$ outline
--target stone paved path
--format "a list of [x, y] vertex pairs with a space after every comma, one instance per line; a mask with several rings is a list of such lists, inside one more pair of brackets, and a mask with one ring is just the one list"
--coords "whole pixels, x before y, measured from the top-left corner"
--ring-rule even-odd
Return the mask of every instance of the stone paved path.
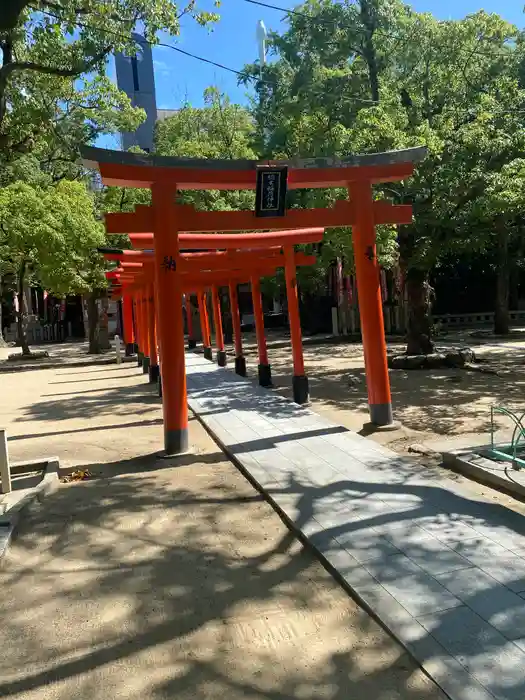
[[525, 691], [525, 517], [473, 494], [466, 487], [438, 471], [412, 464], [394, 453], [268, 391], [191, 353], [187, 355], [189, 404], [210, 431], [270, 498], [296, 529], [301, 532], [344, 581], [410, 651], [453, 700], [524, 700]]

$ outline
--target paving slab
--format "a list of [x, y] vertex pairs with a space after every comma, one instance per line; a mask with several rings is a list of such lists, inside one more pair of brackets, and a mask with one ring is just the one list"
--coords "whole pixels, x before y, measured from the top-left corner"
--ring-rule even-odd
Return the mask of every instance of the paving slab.
[[281, 513], [291, 527], [302, 535], [359, 600], [397, 637], [452, 700], [513, 700], [525, 697], [525, 599], [525, 585], [525, 517], [475, 493], [440, 471], [419, 465], [288, 400], [193, 353], [187, 353], [188, 404], [211, 433]]

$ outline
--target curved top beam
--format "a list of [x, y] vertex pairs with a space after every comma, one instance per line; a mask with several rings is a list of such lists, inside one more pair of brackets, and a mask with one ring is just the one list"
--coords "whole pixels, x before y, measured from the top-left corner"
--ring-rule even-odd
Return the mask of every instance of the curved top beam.
[[154, 182], [162, 182], [181, 189], [254, 189], [257, 165], [288, 166], [288, 188], [332, 187], [343, 186], [349, 182], [364, 179], [374, 182], [383, 182], [403, 179], [412, 173], [414, 164], [426, 158], [427, 150], [424, 146], [388, 152], [350, 155], [343, 158], [325, 157], [271, 161], [212, 159], [203, 159], [142, 154], [85, 146], [81, 148], [81, 158], [85, 167], [99, 170], [105, 185], [148, 187]]
[[245, 159], [219, 159], [161, 156], [87, 146], [82, 146], [80, 150], [83, 164], [89, 168], [97, 169], [100, 164], [109, 164], [163, 168], [179, 168], [212, 170], [217, 171], [227, 170], [232, 171], [255, 170], [258, 165], [264, 165], [287, 166], [294, 169], [311, 169], [333, 167], [355, 167], [389, 165], [408, 162], [413, 163], [420, 162], [427, 154], [427, 148], [422, 146], [386, 152], [363, 154], [352, 154], [343, 158], [331, 157], [298, 158], [286, 160], [261, 161]]

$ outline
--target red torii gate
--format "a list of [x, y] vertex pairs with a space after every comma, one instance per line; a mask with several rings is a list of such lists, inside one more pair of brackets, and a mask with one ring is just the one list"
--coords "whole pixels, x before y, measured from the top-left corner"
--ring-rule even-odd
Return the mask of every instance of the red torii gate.
[[[97, 168], [105, 185], [149, 187], [152, 193], [151, 207], [138, 206], [134, 213], [117, 213], [106, 215], [107, 233], [155, 234], [155, 275], [159, 296], [158, 320], [161, 350], [170, 359], [163, 370], [163, 382], [175, 390], [178, 385], [185, 395], [184, 357], [181, 352], [183, 333], [182, 314], [171, 315], [171, 304], [182, 302], [182, 276], [167, 272], [178, 265], [184, 232], [229, 231], [294, 228], [302, 226], [351, 226], [352, 230], [371, 423], [382, 427], [393, 424], [376, 246], [375, 226], [384, 223], [400, 224], [412, 222], [411, 205], [393, 205], [373, 198], [372, 184], [402, 180], [412, 175], [414, 164], [427, 154], [424, 147], [379, 154], [357, 155], [342, 159], [326, 158], [259, 163], [247, 160], [216, 160], [147, 156], [125, 152], [85, 147], [82, 151], [85, 166]], [[211, 189], [255, 189], [257, 168], [261, 165], [287, 166], [289, 189], [340, 187], [348, 190], [349, 198], [328, 209], [289, 210], [282, 216], [259, 218], [249, 211], [221, 212], [196, 211], [192, 206], [177, 204], [175, 198], [176, 190]], [[167, 454], [180, 452], [187, 447], [187, 408], [178, 404], [169, 391], [164, 400], [165, 445]], [[210, 240], [201, 247], [208, 248]]]
[[[197, 291], [201, 316], [201, 324], [205, 356], [211, 360], [210, 336], [206, 305], [201, 290], [211, 287], [217, 346], [217, 360], [219, 365], [226, 366], [226, 357], [218, 292], [218, 286], [229, 286], [232, 320], [234, 328], [236, 357], [235, 362], [236, 372], [242, 376], [246, 374], [245, 360], [242, 351], [242, 340], [236, 287], [239, 282], [251, 281], [259, 358], [259, 381], [262, 386], [271, 386], [271, 371], [267, 356], [259, 278], [274, 273], [277, 268], [284, 267], [286, 272], [289, 315], [292, 340], [294, 375], [293, 381], [294, 399], [297, 403], [305, 403], [308, 399], [308, 381], [304, 371], [298, 300], [296, 287], [293, 283], [296, 265], [315, 265], [316, 257], [293, 252], [291, 259], [281, 248], [235, 250], [180, 254], [182, 280], [187, 302], [189, 298], [186, 292]], [[119, 261], [120, 267], [106, 273], [108, 279], [133, 285], [130, 289], [140, 289], [149, 288], [154, 280], [153, 265], [155, 260], [152, 251], [144, 252], [129, 250], [110, 252], [106, 249], [99, 249], [107, 259]], [[148, 371], [152, 382], [156, 377], [158, 368], [150, 365], [148, 358], [153, 351], [154, 337], [151, 330], [155, 321], [152, 311], [145, 322], [139, 311], [138, 316], [140, 325], [147, 325], [147, 331], [142, 331], [143, 340], [140, 344], [139, 364], [143, 365], [144, 372]], [[324, 229], [305, 229], [281, 233], [281, 239], [289, 236], [292, 240], [321, 241]], [[263, 242], [268, 238], [266, 234], [256, 234], [247, 238], [252, 246], [254, 242]], [[191, 340], [191, 326], [188, 322], [189, 348], [195, 347]], [[220, 236], [211, 237], [218, 243], [231, 237]], [[138, 301], [140, 310], [147, 301], [139, 296]], [[150, 292], [151, 301], [156, 296]]]

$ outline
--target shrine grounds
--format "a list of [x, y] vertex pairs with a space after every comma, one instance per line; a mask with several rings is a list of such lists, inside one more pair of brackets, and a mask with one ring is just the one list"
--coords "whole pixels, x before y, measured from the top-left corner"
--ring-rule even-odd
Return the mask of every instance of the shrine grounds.
[[[394, 419], [400, 423], [400, 430], [370, 434], [371, 438], [401, 453], [407, 453], [412, 446], [424, 447], [427, 451], [488, 443], [490, 438], [490, 405], [502, 405], [513, 410], [525, 411], [525, 331], [516, 329], [508, 339], [497, 338], [485, 331], [464, 331], [451, 333], [438, 339], [439, 347], [469, 346], [480, 361], [477, 371], [465, 369], [390, 370], [390, 376]], [[362, 344], [353, 342], [316, 341], [315, 336], [304, 344], [305, 369], [309, 377], [311, 405], [315, 411], [348, 428], [360, 432], [368, 419], [368, 408]], [[281, 333], [269, 333], [269, 353], [275, 390], [291, 399], [291, 353], [288, 339]], [[255, 374], [257, 362], [255, 336], [248, 336], [245, 346], [248, 368]], [[389, 351], [402, 352], [405, 346], [401, 341], [388, 343]], [[508, 428], [503, 421], [499, 421], [500, 435]]]
[[73, 368], [64, 361], [60, 368], [1, 374], [0, 423], [7, 428], [12, 461], [57, 454], [62, 464], [90, 470], [93, 476], [85, 482], [62, 484], [27, 517], [0, 570], [0, 697], [16, 700], [105, 700], [118, 697], [130, 700], [209, 700], [218, 698], [278, 700], [372, 698], [379, 700], [444, 700], [444, 695], [403, 650], [336, 582], [307, 549], [298, 543], [265, 500], [234, 467], [195, 419], [190, 419], [191, 454], [176, 460], [176, 466], [156, 458], [162, 446], [162, 412], [159, 398], [135, 364]]

